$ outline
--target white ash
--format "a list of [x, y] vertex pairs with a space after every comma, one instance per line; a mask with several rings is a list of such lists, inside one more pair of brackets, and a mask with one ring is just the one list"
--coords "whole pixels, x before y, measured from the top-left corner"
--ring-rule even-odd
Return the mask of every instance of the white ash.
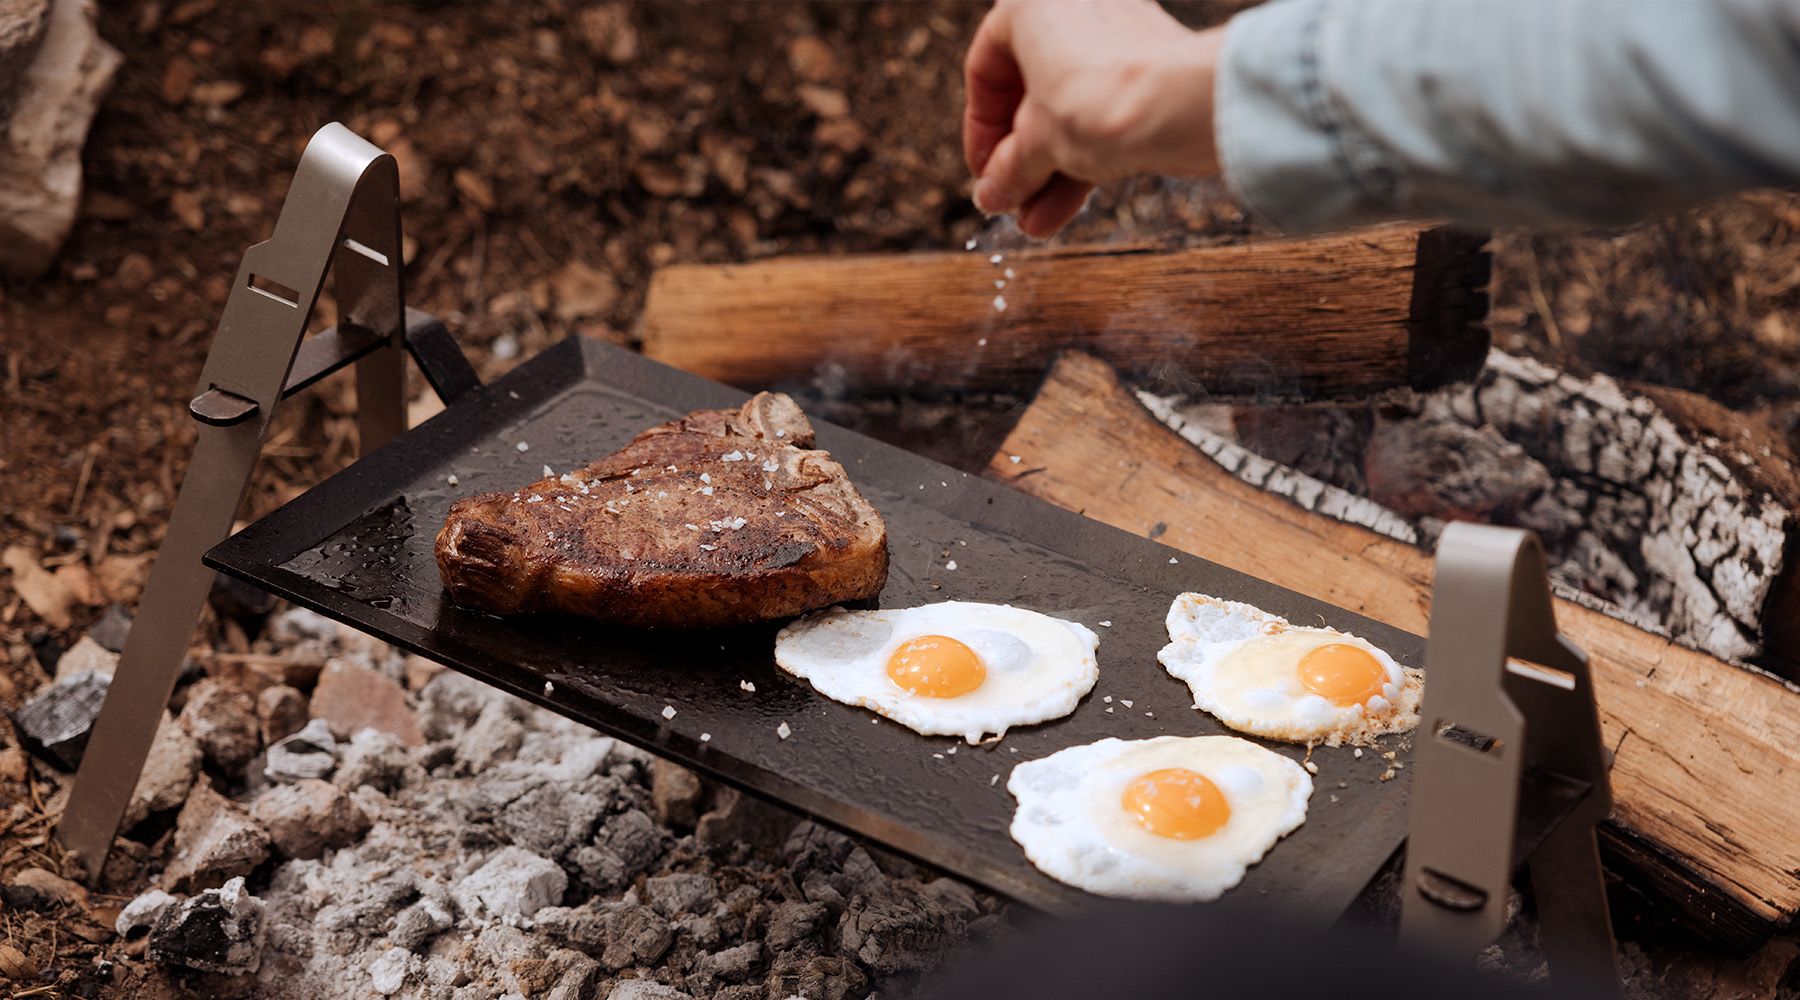
[[[322, 1000], [391, 996], [459, 1000], [508, 996], [749, 997], [905, 995], [961, 943], [983, 944], [1006, 926], [998, 902], [754, 799], [708, 784], [685, 821], [658, 822], [652, 800], [649, 755], [451, 671], [418, 678], [409, 699], [426, 743], [409, 748], [392, 734], [367, 728], [340, 742], [317, 719], [245, 767], [243, 807], [271, 787], [326, 777], [368, 821], [366, 832], [309, 860], [287, 860], [199, 897], [148, 892], [121, 911], [118, 930], [127, 936], [183, 918], [197, 936], [227, 928], [227, 948], [207, 955], [197, 939], [153, 932], [150, 953], [157, 961], [252, 975], [255, 993]], [[325, 657], [348, 656], [379, 670], [401, 673], [402, 656], [310, 613], [286, 612], [266, 632]]]

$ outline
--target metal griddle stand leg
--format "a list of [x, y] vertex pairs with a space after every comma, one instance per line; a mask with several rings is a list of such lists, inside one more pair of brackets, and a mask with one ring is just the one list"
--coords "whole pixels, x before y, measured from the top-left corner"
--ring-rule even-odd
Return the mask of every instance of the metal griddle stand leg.
[[[475, 373], [439, 320], [405, 306], [398, 173], [395, 159], [338, 123], [322, 127], [306, 146], [270, 239], [247, 250], [223, 311], [190, 410], [200, 425], [195, 449], [100, 714], [96, 721], [56, 835], [91, 878], [99, 872], [129, 803], [215, 576], [202, 562], [203, 553], [229, 535], [279, 401], [351, 363], [355, 368], [360, 447], [366, 454], [406, 429], [404, 346], [446, 405], [478, 383]], [[326, 275], [334, 266], [341, 323], [310, 338], [304, 336]]]
[[[1618, 981], [1595, 828], [1610, 812], [1609, 762], [1602, 743], [1586, 655], [1557, 632], [1542, 550], [1535, 535], [1514, 529], [1454, 523], [1443, 532], [1437, 556], [1422, 725], [1418, 739], [1402, 903], [1401, 938], [1471, 958], [1503, 932], [1510, 879], [1520, 863], [1529, 870], [1550, 976], [1594, 997], [1617, 997]], [[1518, 841], [1520, 815], [1567, 806], [1565, 814], [1531, 844]]]

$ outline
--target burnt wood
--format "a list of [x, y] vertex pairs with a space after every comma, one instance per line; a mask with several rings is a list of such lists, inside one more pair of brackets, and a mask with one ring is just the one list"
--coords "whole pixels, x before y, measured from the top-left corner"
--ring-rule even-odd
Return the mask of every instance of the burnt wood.
[[[1176, 592], [1197, 590], [1255, 604], [1298, 622], [1322, 622], [1369, 637], [1409, 665], [1422, 666], [1423, 641], [1409, 634], [819, 421], [818, 436], [888, 522], [893, 559], [880, 606], [907, 606], [951, 599], [1016, 604], [1085, 623], [1101, 635], [1099, 685], [1069, 718], [1014, 731], [998, 744], [972, 748], [955, 739], [926, 738], [860, 709], [828, 701], [772, 664], [773, 625], [714, 632], [636, 632], [565, 617], [500, 618], [459, 608], [446, 601], [432, 555], [432, 539], [455, 498], [533, 480], [545, 465], [567, 470], [618, 447], [644, 428], [694, 409], [737, 406], [746, 395], [612, 347], [577, 337], [554, 347], [237, 534], [209, 553], [207, 564], [576, 720], [1038, 907], [1062, 908], [1089, 897], [1038, 874], [1006, 833], [1014, 806], [1004, 782], [1014, 764], [1096, 739], [1222, 733], [1156, 661], [1169, 601]], [[1378, 752], [1358, 758], [1347, 748], [1314, 750], [1318, 786], [1305, 825], [1273, 849], [1236, 890], [1326, 921], [1343, 911], [1391, 857], [1404, 835], [1410, 768], [1380, 781], [1386, 763]], [[1270, 743], [1275, 751], [1299, 759], [1301, 747]], [[1406, 741], [1388, 738], [1403, 763]]]

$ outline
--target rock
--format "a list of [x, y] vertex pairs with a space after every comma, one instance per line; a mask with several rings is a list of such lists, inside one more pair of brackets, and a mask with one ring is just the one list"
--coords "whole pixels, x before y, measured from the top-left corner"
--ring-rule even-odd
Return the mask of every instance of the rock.
[[16, 279], [32, 279], [46, 272], [69, 232], [78, 208], [82, 175], [81, 152], [90, 123], [121, 59], [117, 50], [100, 38], [94, 26], [94, 9], [90, 0], [54, 0], [36, 55], [11, 88], [11, 113], [0, 136], [0, 271]]
[[786, 901], [775, 906], [770, 916], [764, 940], [775, 952], [783, 952], [812, 937], [823, 927], [830, 915], [829, 909], [823, 904], [797, 901]]
[[114, 604], [107, 607], [100, 618], [88, 630], [87, 637], [92, 639], [103, 648], [114, 653], [121, 653], [135, 617], [123, 604]]
[[403, 662], [403, 675], [407, 689], [419, 693], [439, 674], [448, 669], [441, 664], [417, 655], [407, 655]]
[[377, 993], [383, 996], [390, 996], [400, 991], [407, 978], [410, 964], [416, 959], [406, 948], [395, 947], [389, 949], [377, 958], [369, 967], [371, 987]]
[[971, 919], [980, 915], [981, 908], [973, 890], [967, 885], [952, 878], [940, 877], [924, 885], [922, 890], [924, 895], [951, 910]]
[[592, 960], [582, 959], [577, 961], [572, 961], [547, 995], [546, 1000], [597, 1000], [601, 983], [604, 977], [600, 966]]
[[554, 784], [544, 784], [511, 803], [499, 817], [499, 827], [513, 843], [549, 857], [561, 857], [588, 838], [605, 807], [605, 802], [598, 797]]
[[649, 966], [661, 959], [673, 943], [675, 934], [669, 923], [652, 910], [639, 904], [627, 904], [607, 915], [605, 922], [605, 946], [599, 959], [608, 969], [616, 970], [632, 966]]
[[79, 765], [93, 723], [98, 714], [111, 678], [95, 671], [76, 675], [42, 690], [10, 715], [23, 747], [61, 770], [72, 771]]
[[855, 898], [839, 924], [839, 943], [843, 949], [879, 975], [936, 969], [960, 941], [966, 921], [959, 912], [947, 908], [907, 884], [895, 882], [869, 895]]
[[712, 877], [699, 873], [677, 873], [650, 878], [644, 883], [647, 901], [662, 915], [670, 918], [692, 914], [698, 915], [709, 911], [717, 901], [717, 885]]
[[766, 982], [767, 996], [783, 998], [802, 996], [812, 1000], [858, 1000], [868, 994], [868, 977], [854, 961], [840, 956], [811, 956], [796, 954], [782, 956], [776, 959]]
[[701, 957], [696, 964], [696, 971], [703, 975], [710, 975], [727, 982], [742, 982], [748, 979], [754, 969], [762, 960], [762, 945], [754, 940], [743, 944]]
[[262, 741], [266, 745], [271, 745], [302, 730], [309, 720], [308, 707], [305, 695], [296, 688], [282, 683], [265, 689], [256, 700], [256, 716]]
[[343, 749], [334, 782], [341, 788], [353, 789], [368, 785], [388, 793], [402, 785], [413, 760], [401, 739], [393, 734], [375, 729], [364, 729], [357, 732]]
[[200, 746], [206, 757], [227, 774], [238, 774], [260, 749], [256, 704], [244, 691], [208, 676], [194, 684], [179, 718], [182, 725]]
[[617, 983], [607, 995], [607, 1000], [694, 1000], [690, 995], [672, 987], [645, 979], [629, 979]]
[[79, 640], [57, 660], [55, 678], [58, 683], [80, 674], [92, 672], [112, 677], [120, 655], [106, 648], [89, 635]]
[[498, 851], [479, 869], [464, 878], [453, 891], [457, 904], [471, 917], [486, 915], [499, 918], [529, 916], [541, 908], [558, 903], [567, 887], [567, 876], [555, 863], [516, 846], [509, 846]]
[[652, 802], [657, 816], [666, 824], [683, 827], [692, 827], [697, 819], [696, 807], [703, 793], [702, 785], [698, 775], [682, 766], [659, 757], [653, 760], [650, 767]]
[[424, 735], [407, 701], [405, 692], [401, 685], [389, 676], [341, 657], [337, 657], [327, 661], [312, 695], [310, 710], [313, 718], [325, 720], [336, 737], [346, 738], [365, 728], [372, 728], [395, 735], [405, 746], [416, 746], [424, 742]]
[[324, 720], [313, 719], [297, 733], [271, 745], [267, 753], [264, 774], [272, 781], [293, 781], [323, 778], [331, 774], [337, 763], [337, 743]]
[[160, 889], [151, 889], [136, 897], [121, 910], [115, 922], [115, 931], [123, 938], [130, 938], [142, 932], [148, 932], [161, 918], [165, 913], [180, 904], [180, 899]]
[[86, 906], [88, 899], [88, 891], [78, 884], [56, 873], [40, 868], [28, 868], [18, 871], [10, 880], [10, 885], [34, 893], [42, 899], [59, 906]]
[[498, 759], [514, 754], [519, 748], [524, 732], [523, 724], [517, 719], [515, 706], [504, 699], [497, 699], [487, 703], [474, 723], [461, 733], [456, 740], [455, 760], [461, 769], [468, 773], [476, 773], [485, 770]]
[[147, 953], [153, 961], [201, 971], [235, 975], [252, 973], [260, 966], [265, 938], [264, 903], [246, 891], [243, 878], [232, 878], [219, 889], [211, 889], [166, 910], [151, 931]]
[[200, 746], [176, 720], [165, 712], [157, 730], [123, 820], [123, 829], [130, 829], [153, 814], [180, 807], [185, 801], [200, 771], [203, 755]]
[[321, 856], [327, 849], [342, 847], [360, 838], [370, 825], [364, 813], [344, 791], [331, 783], [316, 779], [306, 779], [295, 783], [276, 785], [255, 801], [253, 816], [266, 830], [279, 856], [286, 858], [313, 859]]
[[782, 844], [800, 819], [794, 813], [754, 796], [726, 786], [719, 786], [715, 791], [713, 808], [700, 817], [695, 828], [695, 837], [701, 844], [709, 846], [727, 846], [740, 842], [755, 846], [774, 846]]
[[[0, 95], [8, 95], [35, 57], [47, 26], [50, 7], [49, 0], [0, 0]], [[0, 102], [0, 120], [4, 120], [6, 104]]]
[[178, 891], [189, 891], [249, 874], [268, 857], [271, 845], [268, 835], [244, 810], [214, 790], [209, 782], [203, 780], [195, 784], [177, 819], [174, 841], [175, 854], [163, 876], [165, 887]]
[[593, 886], [608, 891], [621, 888], [655, 865], [667, 849], [667, 832], [640, 809], [630, 809], [604, 821], [595, 845], [575, 850], [570, 859], [580, 870], [585, 880]]
[[418, 950], [454, 924], [454, 917], [444, 903], [428, 895], [402, 911], [394, 918], [393, 927], [388, 934], [389, 940], [398, 947], [413, 951]]

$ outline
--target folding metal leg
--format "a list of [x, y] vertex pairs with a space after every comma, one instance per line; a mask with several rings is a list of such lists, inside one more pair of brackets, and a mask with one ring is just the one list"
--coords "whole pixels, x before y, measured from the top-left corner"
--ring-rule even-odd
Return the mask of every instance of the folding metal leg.
[[[361, 447], [372, 450], [404, 430], [405, 408], [403, 355], [405, 322], [397, 167], [392, 157], [335, 122], [319, 130], [306, 147], [271, 238], [247, 250], [223, 313], [190, 411], [201, 424], [195, 451], [110, 687], [56, 833], [91, 877], [100, 870], [130, 799], [214, 577], [200, 562], [205, 551], [228, 535], [278, 401], [350, 361], [356, 361]], [[326, 274], [335, 268], [341, 323], [300, 346]]]
[[[1418, 739], [1402, 908], [1402, 937], [1472, 957], [1502, 933], [1509, 882], [1520, 860], [1530, 871], [1552, 978], [1578, 984], [1589, 997], [1617, 996], [1618, 984], [1595, 830], [1611, 809], [1607, 770], [1586, 656], [1557, 632], [1542, 551], [1534, 534], [1512, 529], [1455, 523], [1442, 535], [1437, 560], [1421, 733]], [[1579, 799], [1539, 843], [1522, 847], [1516, 841], [1526, 767], [1542, 778], [1534, 787], [1573, 788]]]

